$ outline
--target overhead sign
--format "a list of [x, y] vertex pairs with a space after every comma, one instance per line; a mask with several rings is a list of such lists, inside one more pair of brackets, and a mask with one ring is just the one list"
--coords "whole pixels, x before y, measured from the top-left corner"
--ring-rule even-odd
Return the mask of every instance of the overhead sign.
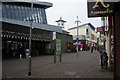
[[97, 27], [97, 32], [104, 32], [104, 27]]
[[115, 2], [106, 2], [103, 0], [88, 0], [87, 4], [88, 8], [88, 17], [97, 17], [108, 16], [112, 16], [114, 11]]
[[56, 32], [53, 32], [53, 36], [52, 40], [55, 40], [56, 38]]

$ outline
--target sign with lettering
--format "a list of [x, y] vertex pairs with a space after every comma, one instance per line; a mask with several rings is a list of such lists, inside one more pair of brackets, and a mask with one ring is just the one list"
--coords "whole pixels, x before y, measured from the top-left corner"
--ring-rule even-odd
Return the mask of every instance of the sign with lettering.
[[112, 16], [114, 11], [115, 2], [106, 2], [103, 0], [88, 0], [87, 4], [88, 8], [88, 17], [97, 17], [108, 16]]
[[104, 27], [97, 27], [97, 32], [104, 32]]

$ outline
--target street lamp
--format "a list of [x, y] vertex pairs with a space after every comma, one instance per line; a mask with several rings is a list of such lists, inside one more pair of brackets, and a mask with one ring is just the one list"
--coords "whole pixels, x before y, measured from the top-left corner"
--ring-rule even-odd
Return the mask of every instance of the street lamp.
[[[74, 22], [77, 23], [77, 40], [76, 38], [77, 44], [79, 41], [79, 39], [78, 34], [79, 36], [78, 31], [79, 33], [78, 28], [78, 23], [82, 23], [78, 20], [78, 15], [77, 17], [77, 21]], [[78, 52], [78, 45], [77, 46], [77, 54]], [[79, 54], [78, 55], [79, 57]]]
[[30, 22], [30, 26], [29, 39], [29, 55], [28, 60], [29, 58], [28, 65], [28, 76], [31, 76], [31, 44], [32, 32], [32, 23], [33, 19], [32, 21], [33, 8], [33, 2], [31, 2], [31, 10], [30, 15], [31, 19], [29, 20]]
[[104, 41], [103, 46], [104, 50], [106, 48], [105, 39], [105, 19], [106, 21], [105, 17], [101, 17], [101, 19], [103, 22], [103, 30], [104, 28], [103, 34], [104, 36], [103, 41]]
[[[64, 23], [67, 21], [62, 20], [62, 17], [60, 17], [60, 19], [54, 22], [57, 22], [59, 27], [64, 28]], [[60, 63], [61, 61], [61, 53], [60, 55]]]

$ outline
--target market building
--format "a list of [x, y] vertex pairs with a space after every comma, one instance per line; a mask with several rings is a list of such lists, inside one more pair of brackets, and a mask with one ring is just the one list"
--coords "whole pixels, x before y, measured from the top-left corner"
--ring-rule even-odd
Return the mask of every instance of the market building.
[[[61, 39], [62, 40], [62, 44], [66, 45], [72, 43], [72, 36], [68, 34], [64, 33], [64, 32], [61, 27], [52, 25], [48, 25], [47, 21], [46, 12], [45, 10], [50, 7], [52, 7], [53, 4], [48, 2], [43, 2], [37, 1], [37, 0], [33, 2], [29, 1], [17, 0], [9, 0], [9, 2], [2, 2], [2, 21], [2, 35], [1, 33], [2, 41], [2, 52], [3, 58], [9, 57], [10, 58], [17, 58], [22, 54], [22, 56], [26, 56], [25, 50], [29, 48], [29, 43], [30, 37], [29, 39], [30, 31], [30, 27], [32, 27], [32, 34], [31, 53], [32, 56], [36, 56], [40, 55], [51, 54], [52, 44], [53, 32], [56, 32], [57, 38]], [[67, 46], [63, 46], [62, 50], [63, 52], [63, 53], [67, 51]], [[21, 53], [20, 48], [21, 46], [23, 51], [23, 53]], [[33, 8], [31, 8], [31, 6], [33, 3]], [[32, 17], [31, 15], [32, 12]]]

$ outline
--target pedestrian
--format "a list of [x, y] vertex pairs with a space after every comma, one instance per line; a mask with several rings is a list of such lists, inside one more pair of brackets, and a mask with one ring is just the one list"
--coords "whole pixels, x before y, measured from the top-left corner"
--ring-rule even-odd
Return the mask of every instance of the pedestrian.
[[19, 48], [18, 52], [19, 50], [20, 59], [24, 57], [24, 49], [22, 44], [19, 44], [19, 47], [18, 50]]
[[54, 55], [55, 54], [55, 50], [53, 48], [52, 50], [52, 55]]
[[91, 53], [93, 53], [93, 45], [91, 48]]

